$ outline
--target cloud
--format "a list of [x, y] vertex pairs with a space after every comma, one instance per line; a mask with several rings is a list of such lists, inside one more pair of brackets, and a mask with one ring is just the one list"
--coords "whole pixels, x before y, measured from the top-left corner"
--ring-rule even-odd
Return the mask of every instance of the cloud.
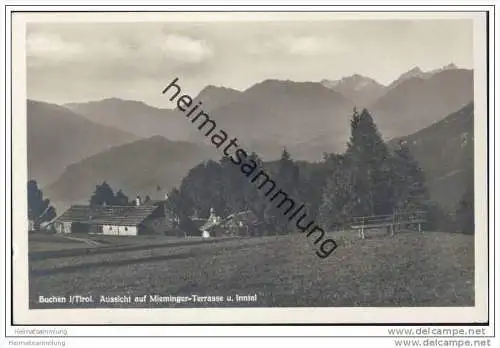
[[30, 66], [42, 66], [46, 63], [49, 67], [55, 64], [68, 63], [68, 64], [79, 63], [85, 64], [96, 63], [106, 64], [124, 59], [132, 54], [132, 49], [118, 40], [104, 39], [97, 40], [93, 37], [90, 37], [86, 40], [73, 40], [48, 32], [40, 32], [36, 33], [28, 34], [26, 44], [27, 59]]
[[332, 39], [327, 37], [305, 36], [292, 37], [288, 36], [276, 37], [252, 43], [247, 49], [250, 54], [263, 55], [275, 54], [279, 53], [294, 56], [316, 56], [329, 54], [339, 52], [341, 48], [338, 43], [334, 43]]
[[189, 63], [199, 63], [212, 57], [213, 53], [205, 41], [194, 39], [190, 37], [174, 34], [169, 34], [161, 43], [161, 48], [163, 52], [168, 58], [172, 58], [179, 61]]
[[289, 52], [295, 55], [303, 55], [308, 56], [317, 55], [329, 51], [329, 43], [324, 40], [314, 37], [301, 37], [289, 40], [286, 44]]
[[59, 35], [44, 33], [34, 33], [27, 36], [26, 48], [28, 57], [32, 57], [54, 59], [60, 60], [65, 59], [79, 55], [85, 52], [84, 47], [77, 43], [63, 41]]

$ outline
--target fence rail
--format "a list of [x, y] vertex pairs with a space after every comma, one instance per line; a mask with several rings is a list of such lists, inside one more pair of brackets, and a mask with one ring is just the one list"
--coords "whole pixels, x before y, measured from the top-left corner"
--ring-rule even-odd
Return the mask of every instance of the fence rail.
[[390, 234], [394, 235], [396, 227], [400, 227], [403, 225], [409, 225], [416, 224], [420, 233], [421, 231], [421, 225], [427, 221], [426, 216], [426, 212], [422, 211], [417, 211], [413, 212], [402, 212], [384, 215], [377, 215], [353, 217], [350, 224], [350, 227], [358, 231], [363, 240], [365, 237], [365, 230], [385, 227], [390, 229]]

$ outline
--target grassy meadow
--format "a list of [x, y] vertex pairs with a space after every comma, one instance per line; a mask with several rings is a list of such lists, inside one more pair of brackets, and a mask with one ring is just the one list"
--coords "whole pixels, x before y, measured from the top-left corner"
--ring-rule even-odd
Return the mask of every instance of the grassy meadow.
[[162, 237], [102, 237], [94, 244], [76, 240], [53, 241], [64, 237], [52, 236], [30, 238], [30, 308], [51, 308], [69, 306], [58, 304], [37, 304], [38, 295], [49, 296], [91, 295], [97, 300], [100, 296], [131, 295], [214, 296], [257, 295], [257, 301], [219, 304], [210, 303], [158, 304], [93, 304], [89, 307], [168, 307], [212, 306], [285, 307], [406, 306], [474, 306], [474, 248], [472, 235], [432, 232], [405, 232], [392, 237], [376, 236], [363, 240], [355, 239], [352, 233], [333, 235], [340, 245], [327, 259], [319, 259], [309, 239], [301, 235], [216, 239], [202, 240], [198, 238], [186, 239]]

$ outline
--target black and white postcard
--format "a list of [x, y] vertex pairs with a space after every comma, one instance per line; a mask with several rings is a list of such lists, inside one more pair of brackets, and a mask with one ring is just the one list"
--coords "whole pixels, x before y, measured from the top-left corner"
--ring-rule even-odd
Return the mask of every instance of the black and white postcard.
[[36, 12], [12, 14], [12, 70], [13, 189], [12, 272], [13, 319], [18, 324], [194, 324], [479, 323], [488, 321], [488, 154], [487, 18], [485, 12], [243, 12], [70, 12]]

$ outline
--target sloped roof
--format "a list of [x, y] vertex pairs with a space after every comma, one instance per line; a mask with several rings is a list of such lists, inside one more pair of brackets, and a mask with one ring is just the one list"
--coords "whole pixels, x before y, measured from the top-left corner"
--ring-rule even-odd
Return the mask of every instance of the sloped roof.
[[245, 222], [247, 223], [258, 222], [258, 218], [256, 214], [252, 211], [250, 210], [246, 210], [248, 211], [244, 211], [236, 213], [231, 214], [226, 218], [228, 219], [232, 219]]
[[63, 222], [76, 222], [94, 224], [132, 226], [137, 226], [160, 207], [153, 205], [129, 206], [99, 206], [77, 205], [73, 205], [60, 216], [56, 221]]
[[200, 229], [209, 230], [216, 227], [228, 228], [231, 223], [240, 223], [244, 225], [255, 225], [260, 222], [258, 218], [254, 212], [247, 210], [249, 211], [244, 211], [228, 215], [226, 218], [220, 220], [216, 223], [209, 221], [208, 220], [202, 228]]
[[207, 230], [213, 227], [220, 225], [221, 221], [220, 217], [217, 217], [217, 218], [213, 220], [209, 218], [205, 222], [201, 227], [198, 227], [202, 230]]

